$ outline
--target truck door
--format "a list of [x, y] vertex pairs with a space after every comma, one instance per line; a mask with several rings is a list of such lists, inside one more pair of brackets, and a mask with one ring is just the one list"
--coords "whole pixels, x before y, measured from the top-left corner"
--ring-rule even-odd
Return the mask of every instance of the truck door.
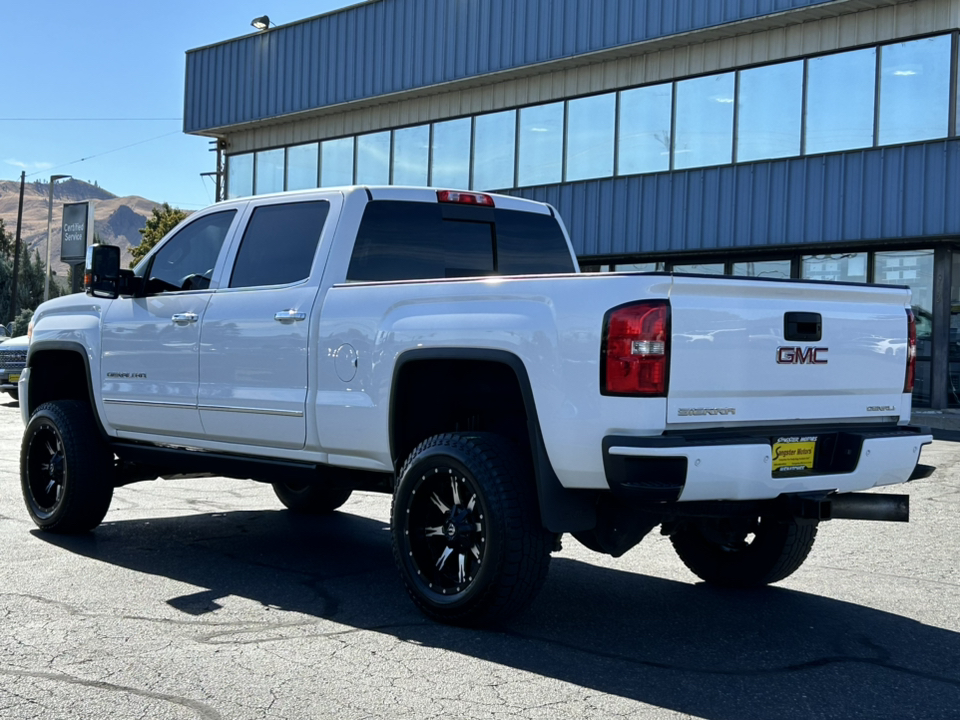
[[197, 405], [197, 392], [199, 369], [199, 334], [202, 319], [212, 293], [210, 285], [224, 240], [238, 212], [234, 209], [203, 214], [180, 229], [155, 253], [145, 271], [144, 291], [141, 297], [122, 297], [112, 302], [103, 322], [101, 389], [107, 422], [119, 431], [190, 437], [203, 435]]
[[312, 272], [323, 227], [332, 205], [328, 199], [293, 202], [283, 198], [254, 207], [235, 253], [228, 282], [212, 296], [201, 327], [199, 413], [207, 438], [227, 442], [296, 449], [305, 445], [311, 311], [318, 292], [320, 271]]

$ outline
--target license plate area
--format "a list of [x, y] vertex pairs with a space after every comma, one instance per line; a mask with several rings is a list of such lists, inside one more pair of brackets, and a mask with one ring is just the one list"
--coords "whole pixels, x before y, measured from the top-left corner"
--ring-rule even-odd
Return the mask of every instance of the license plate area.
[[770, 437], [772, 456], [772, 477], [783, 478], [815, 474], [839, 474], [852, 472], [857, 468], [864, 438], [860, 434], [843, 432], [831, 432], [814, 435], [799, 434]]
[[814, 471], [818, 439], [817, 436], [796, 435], [798, 436], [784, 436], [773, 438], [772, 455], [772, 473], [774, 477], [790, 476], [808, 474]]

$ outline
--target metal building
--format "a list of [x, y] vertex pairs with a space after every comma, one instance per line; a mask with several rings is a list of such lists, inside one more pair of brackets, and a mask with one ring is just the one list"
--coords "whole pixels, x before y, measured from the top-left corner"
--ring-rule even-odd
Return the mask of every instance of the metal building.
[[385, 183], [494, 190], [551, 202], [563, 216], [584, 269], [603, 271], [662, 268], [688, 271], [910, 285], [918, 324], [917, 406], [960, 407], [960, 220], [960, 140], [957, 133], [959, 0], [373, 0], [189, 52], [186, 59], [185, 131], [225, 141], [227, 194], [232, 197], [306, 187]]

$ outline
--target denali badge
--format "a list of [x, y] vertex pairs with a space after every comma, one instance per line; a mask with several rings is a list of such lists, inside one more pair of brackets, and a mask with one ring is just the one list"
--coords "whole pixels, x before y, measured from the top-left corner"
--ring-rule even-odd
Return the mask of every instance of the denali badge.
[[883, 406], [868, 406], [867, 409], [868, 412], [896, 412], [896, 407], [889, 405]]
[[132, 373], [112, 372], [108, 372], [106, 375], [107, 378], [116, 379], [146, 379], [147, 375], [144, 373]]
[[736, 415], [736, 408], [680, 408], [678, 411], [678, 416], [684, 417], [691, 416], [699, 416]]
[[777, 350], [777, 357], [776, 362], [779, 364], [828, 364], [827, 358], [823, 357], [829, 350], [825, 347], [810, 347], [806, 348], [796, 347], [779, 347]]

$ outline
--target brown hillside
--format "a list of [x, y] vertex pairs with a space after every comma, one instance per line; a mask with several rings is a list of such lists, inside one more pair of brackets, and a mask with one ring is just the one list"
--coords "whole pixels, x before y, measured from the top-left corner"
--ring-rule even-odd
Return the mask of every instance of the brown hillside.
[[[52, 227], [53, 244], [51, 248], [52, 266], [59, 277], [66, 277], [67, 266], [59, 261], [62, 203], [95, 200], [95, 230], [102, 242], [121, 246], [122, 267], [127, 267], [130, 259], [130, 248], [139, 244], [141, 238], [138, 230], [144, 226], [153, 209], [160, 204], [138, 196], [118, 197], [98, 187], [72, 178], [55, 185]], [[47, 204], [49, 188], [48, 183], [26, 183], [24, 196], [22, 240], [31, 252], [36, 248], [44, 257], [47, 228]], [[10, 236], [15, 235], [20, 185], [18, 181], [0, 181], [0, 215]]]

